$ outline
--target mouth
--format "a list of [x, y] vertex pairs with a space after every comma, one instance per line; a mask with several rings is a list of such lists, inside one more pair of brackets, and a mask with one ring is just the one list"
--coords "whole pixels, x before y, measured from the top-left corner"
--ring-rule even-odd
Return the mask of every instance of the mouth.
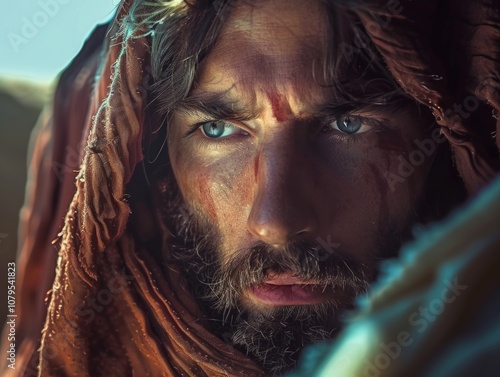
[[248, 288], [248, 292], [249, 298], [254, 302], [270, 306], [315, 305], [327, 301], [335, 296], [332, 286], [326, 286], [314, 281], [303, 281], [289, 274], [281, 274], [266, 279], [262, 284]]

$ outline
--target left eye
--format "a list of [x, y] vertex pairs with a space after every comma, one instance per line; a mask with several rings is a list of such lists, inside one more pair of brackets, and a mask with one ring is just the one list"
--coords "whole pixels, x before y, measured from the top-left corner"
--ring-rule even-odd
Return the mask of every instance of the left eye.
[[211, 121], [201, 124], [200, 128], [203, 134], [209, 138], [213, 138], [214, 139], [226, 137], [236, 133], [238, 133], [238, 128], [231, 124], [223, 121]]
[[363, 119], [359, 117], [353, 116], [348, 116], [344, 117], [341, 117], [334, 121], [335, 122], [330, 123], [331, 127], [340, 131], [347, 134], [354, 134], [359, 132], [364, 127]]

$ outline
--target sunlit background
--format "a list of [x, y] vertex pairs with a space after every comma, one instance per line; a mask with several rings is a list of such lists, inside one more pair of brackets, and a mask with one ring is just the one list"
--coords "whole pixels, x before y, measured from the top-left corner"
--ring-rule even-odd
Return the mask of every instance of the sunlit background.
[[79, 50], [92, 29], [99, 23], [109, 20], [112, 16], [119, 0], [87, 0], [83, 1], [71, 0], [1, 0], [0, 5], [0, 12], [2, 19], [0, 26], [0, 76], [49, 82], [63, 69]]
[[87, 37], [97, 24], [108, 21], [113, 15], [120, 0], [0, 0], [0, 14], [2, 18], [0, 25], [0, 208], [0, 274], [1, 284], [0, 325], [5, 320], [7, 303], [6, 292], [7, 262], [15, 259], [17, 246], [17, 226], [19, 213], [24, 197], [24, 189], [26, 181], [26, 156], [29, 136], [42, 108], [49, 100], [58, 75], [79, 51]]

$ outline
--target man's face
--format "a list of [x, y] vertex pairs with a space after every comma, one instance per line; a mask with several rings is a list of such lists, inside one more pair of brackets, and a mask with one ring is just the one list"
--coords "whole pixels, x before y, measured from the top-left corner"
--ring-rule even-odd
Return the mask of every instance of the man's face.
[[211, 284], [219, 284], [218, 280], [233, 280], [220, 285], [233, 288], [233, 296], [223, 299], [231, 309], [246, 313], [245, 322], [250, 323], [250, 318], [275, 319], [285, 312], [292, 322], [311, 309], [326, 310], [347, 307], [365, 283], [372, 278], [376, 259], [391, 252], [412, 219], [431, 161], [426, 161], [391, 192], [385, 173], [397, 173], [401, 158], [413, 150], [412, 141], [424, 138], [423, 125], [415, 108], [408, 106], [397, 110], [356, 110], [348, 116], [336, 118], [331, 111], [332, 88], [320, 81], [324, 68], [327, 29], [325, 11], [318, 2], [288, 1], [261, 1], [251, 6], [243, 4], [236, 7], [227, 21], [215, 46], [201, 64], [187, 105], [173, 113], [168, 140], [169, 156], [173, 172], [183, 199], [195, 219], [213, 230], [214, 253], [218, 266]]

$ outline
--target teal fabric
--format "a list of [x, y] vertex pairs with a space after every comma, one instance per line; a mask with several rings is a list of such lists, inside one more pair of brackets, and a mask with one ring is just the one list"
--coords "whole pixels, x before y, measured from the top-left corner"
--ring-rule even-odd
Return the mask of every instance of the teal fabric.
[[330, 344], [315, 345], [305, 350], [299, 368], [287, 376], [292, 377], [326, 377], [425, 376], [433, 377], [458, 376], [498, 376], [500, 369], [500, 179], [497, 179], [472, 202], [441, 224], [435, 224], [419, 234], [415, 242], [403, 248], [400, 259], [384, 262], [381, 276], [369, 294], [359, 300], [357, 309], [336, 341]]

